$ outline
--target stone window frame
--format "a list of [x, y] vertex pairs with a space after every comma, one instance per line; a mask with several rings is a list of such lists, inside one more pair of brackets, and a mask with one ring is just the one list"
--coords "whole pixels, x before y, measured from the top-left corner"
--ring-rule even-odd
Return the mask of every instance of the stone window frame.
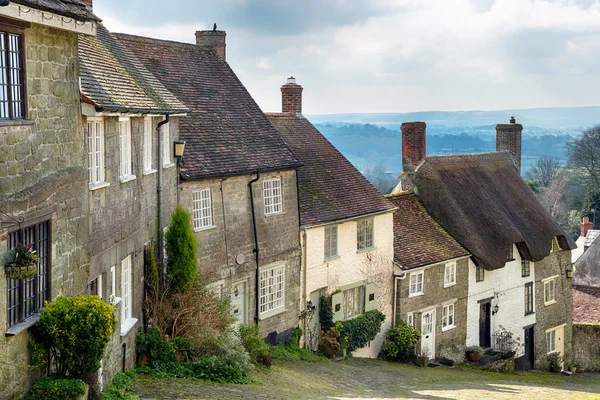
[[212, 192], [210, 187], [192, 191], [192, 222], [194, 231], [196, 232], [215, 227], [214, 222], [212, 208]]
[[524, 311], [525, 309], [524, 315], [529, 315], [534, 313], [535, 312], [534, 299], [534, 284], [533, 282], [529, 282], [524, 285]]
[[410, 312], [412, 313], [407, 313], [407, 316], [406, 321], [407, 325], [415, 327], [414, 326], [414, 313]]
[[524, 277], [529, 277], [531, 274], [531, 262], [528, 260], [522, 259], [521, 262], [521, 276]]
[[[0, 69], [6, 70], [6, 74], [5, 78], [7, 95], [5, 109], [8, 115], [4, 117], [0, 117], [0, 121], [26, 121], [28, 111], [27, 98], [26, 56], [25, 39], [25, 28], [29, 28], [30, 24], [11, 20], [6, 20], [2, 18], [0, 21], [0, 39], [2, 51], [4, 52], [4, 57], [0, 62], [4, 64]], [[18, 87], [19, 100], [13, 100], [15, 86]], [[18, 42], [16, 51], [12, 51], [11, 47], [14, 43], [11, 38], [15, 38]], [[15, 103], [20, 103], [18, 109], [15, 108]], [[15, 57], [18, 66], [14, 66]], [[15, 77], [19, 83], [14, 84]], [[16, 56], [11, 58], [11, 53]], [[4, 108], [0, 105], [0, 109]], [[1, 116], [3, 111], [0, 111]]]
[[374, 222], [374, 218], [366, 218], [357, 221], [356, 224], [357, 233], [356, 238], [357, 248], [357, 252], [373, 250], [375, 247]]
[[272, 177], [262, 180], [263, 192], [264, 212], [266, 216], [284, 213], [283, 200], [283, 183], [281, 177]]
[[157, 170], [153, 168], [153, 128], [153, 124], [152, 117], [144, 117], [143, 124], [143, 174], [145, 175], [152, 174], [157, 172]]
[[280, 313], [285, 312], [285, 295], [286, 277], [285, 264], [282, 262], [271, 264], [259, 269], [259, 315], [262, 319], [270, 317]]
[[556, 303], [556, 279], [559, 275], [554, 275], [556, 276], [549, 277], [542, 280], [544, 287], [544, 306], [548, 306]]
[[[457, 281], [456, 279], [457, 267], [456, 261], [453, 261], [445, 263], [444, 272], [444, 288], [450, 287], [456, 285]], [[450, 281], [449, 278], [448, 280], [449, 276], [453, 277]]]
[[[424, 295], [424, 270], [413, 272], [409, 275], [409, 297], [414, 297]], [[413, 284], [413, 278], [415, 278], [415, 282]], [[420, 275], [420, 281], [417, 280]]]
[[481, 266], [477, 265], [476, 264], [475, 277], [476, 282], [483, 282], [485, 278], [485, 271]]
[[88, 182], [90, 191], [110, 186], [106, 181], [105, 164], [105, 146], [104, 123], [104, 117], [87, 117], [88, 170]]
[[125, 258], [121, 260], [120, 267], [121, 271], [120, 272], [121, 277], [120, 288], [121, 291], [120, 306], [121, 337], [122, 336], [126, 335], [133, 327], [137, 322], [137, 319], [133, 317], [133, 293], [134, 271], [133, 254], [129, 253]]
[[133, 173], [133, 154], [132, 143], [131, 120], [129, 117], [119, 117], [118, 123], [119, 139], [119, 174], [120, 182], [123, 183], [131, 181], [136, 179], [136, 177]]
[[334, 259], [339, 257], [338, 252], [338, 225], [333, 225], [329, 226], [324, 226], [324, 260], [329, 260]]
[[446, 331], [452, 329], [456, 327], [455, 322], [455, 303], [451, 303], [443, 306], [442, 309], [442, 331]]
[[173, 148], [171, 138], [170, 126], [170, 122], [169, 122], [161, 126], [162, 133], [161, 136], [162, 140], [161, 145], [161, 149], [163, 156], [163, 163], [162, 168], [169, 168], [175, 165], [172, 158], [173, 156]]

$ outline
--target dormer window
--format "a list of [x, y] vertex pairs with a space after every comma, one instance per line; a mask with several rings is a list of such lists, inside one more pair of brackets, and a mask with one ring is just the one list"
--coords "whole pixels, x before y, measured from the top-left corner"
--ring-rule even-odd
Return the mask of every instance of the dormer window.
[[507, 261], [513, 261], [514, 259], [514, 247], [511, 243], [507, 256]]

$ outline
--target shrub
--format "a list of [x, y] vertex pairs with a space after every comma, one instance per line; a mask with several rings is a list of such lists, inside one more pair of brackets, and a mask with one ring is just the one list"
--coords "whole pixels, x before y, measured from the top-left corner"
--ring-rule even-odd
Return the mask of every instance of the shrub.
[[148, 331], [144, 333], [142, 328], [139, 328], [136, 338], [136, 349], [138, 357], [138, 366], [141, 366], [141, 361], [144, 354], [147, 356], [147, 363], [150, 365], [157, 361], [162, 362], [175, 361], [175, 354], [172, 350], [172, 348], [169, 343], [162, 338], [160, 333], [156, 327], [151, 327]]
[[550, 353], [546, 356], [549, 370], [551, 372], [561, 372], [562, 368], [561, 365], [563, 361], [563, 357], [557, 352], [553, 352], [551, 353]]
[[82, 295], [68, 298], [60, 296], [56, 301], [49, 303], [42, 309], [40, 317], [33, 330], [35, 340], [51, 353], [56, 370], [59, 375], [77, 378], [86, 378], [98, 369], [106, 346], [113, 332], [116, 323], [113, 313], [114, 307], [106, 303], [96, 296]]
[[363, 347], [370, 341], [374, 339], [376, 335], [380, 332], [382, 323], [385, 319], [385, 315], [381, 312], [377, 310], [372, 310], [364, 313], [353, 319], [342, 322], [343, 326], [340, 332], [341, 337], [348, 338], [347, 349], [350, 352]]
[[183, 293], [191, 287], [195, 279], [197, 268], [197, 242], [191, 224], [191, 214], [181, 206], [179, 204], [174, 211], [171, 218], [171, 222], [165, 233], [165, 247], [167, 258], [167, 277], [169, 290], [178, 293]]
[[148, 289], [148, 297], [150, 302], [157, 302], [160, 294], [159, 290], [160, 284], [159, 272], [153, 247], [150, 244], [145, 251], [144, 263], [145, 269], [145, 282]]
[[204, 358], [216, 357], [226, 363], [234, 366], [242, 371], [247, 372], [252, 368], [252, 360], [250, 355], [246, 350], [241, 338], [232, 331], [227, 331], [226, 333], [218, 337], [216, 341], [214, 341], [214, 347], [210, 348], [206, 348], [203, 350]]
[[189, 362], [174, 362], [156, 363], [156, 368], [152, 369], [148, 368], [140, 369], [139, 372], [147, 372], [154, 375], [163, 376], [168, 376], [180, 378], [195, 378], [222, 383], [232, 383], [245, 384], [251, 382], [247, 372], [217, 357], [201, 357]]
[[321, 335], [320, 341], [318, 347], [318, 351], [326, 357], [331, 358], [341, 355], [341, 346], [337, 339], [341, 335], [332, 327], [326, 332]]
[[275, 346], [271, 346], [270, 351], [272, 358], [277, 359], [291, 361], [302, 361], [311, 362], [322, 361], [325, 359], [323, 357], [308, 350], [304, 348], [289, 346], [285, 346], [284, 344], [280, 344]]
[[125, 373], [118, 373], [114, 376], [112, 381], [107, 385], [106, 390], [99, 394], [102, 400], [138, 400], [140, 398], [131, 393], [133, 386], [132, 377], [133, 371], [128, 371]]
[[321, 327], [321, 331], [326, 332], [334, 326], [333, 320], [334, 316], [331, 304], [331, 300], [330, 296], [321, 296], [319, 302], [319, 319]]
[[66, 379], [58, 377], [54, 377], [48, 376], [36, 382], [25, 398], [25, 400], [72, 400], [84, 394], [86, 390], [85, 383], [79, 379]]
[[245, 324], [239, 326], [239, 332], [243, 346], [250, 356], [251, 360], [256, 364], [260, 364], [268, 368], [271, 366], [272, 358], [269, 352], [269, 347], [259, 335], [259, 326], [255, 324]]
[[419, 339], [420, 335], [418, 330], [402, 321], [400, 321], [396, 327], [390, 329], [387, 333], [385, 343], [382, 345], [381, 352], [384, 358], [395, 361], [410, 362], [414, 361], [415, 355], [415, 345]]

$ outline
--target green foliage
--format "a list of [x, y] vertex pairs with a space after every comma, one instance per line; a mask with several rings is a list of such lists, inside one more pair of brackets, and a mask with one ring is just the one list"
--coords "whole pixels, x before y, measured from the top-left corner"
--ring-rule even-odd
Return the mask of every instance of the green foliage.
[[148, 296], [151, 302], [155, 302], [158, 301], [160, 282], [158, 266], [156, 260], [153, 247], [150, 245], [146, 247], [144, 260], [145, 268], [145, 278], [148, 290]]
[[31, 351], [31, 366], [38, 367], [44, 365], [48, 360], [49, 351], [39, 342], [32, 338], [29, 342], [29, 344]]
[[541, 193], [541, 188], [539, 182], [534, 178], [525, 178], [525, 182], [530, 188], [533, 192], [537, 194]]
[[2, 263], [5, 269], [6, 276], [13, 279], [28, 279], [34, 277], [37, 272], [37, 259], [36, 251], [32, 249], [32, 244], [23, 245], [22, 243], [17, 243], [16, 247], [7, 251], [2, 258]]
[[551, 353], [550, 353], [546, 356], [549, 370], [551, 372], [561, 372], [562, 368], [563, 357], [557, 352], [553, 352]]
[[339, 333], [332, 327], [327, 331], [322, 334], [318, 346], [318, 351], [326, 357], [331, 358], [335, 357], [340, 355], [342, 350], [339, 341], [338, 343]]
[[106, 303], [96, 296], [81, 295], [68, 298], [62, 296], [42, 309], [40, 318], [34, 327], [33, 331], [35, 341], [50, 352], [55, 363], [56, 370], [59, 375], [77, 378], [86, 378], [98, 369], [106, 346], [115, 328], [114, 307]]
[[292, 335], [290, 339], [290, 347], [293, 348], [299, 348], [299, 341], [303, 334], [303, 330], [300, 327], [296, 327], [294, 330]]
[[334, 326], [333, 320], [334, 314], [332, 309], [331, 300], [330, 296], [321, 296], [319, 300], [319, 319], [321, 326], [321, 331], [326, 332]]
[[259, 335], [259, 326], [255, 324], [244, 324], [239, 326], [239, 332], [243, 346], [250, 356], [251, 360], [256, 364], [262, 365], [268, 368], [271, 366], [272, 358], [269, 351], [269, 347]]
[[236, 366], [226, 362], [216, 357], [201, 357], [189, 362], [174, 362], [156, 363], [156, 368], [152, 369], [148, 368], [143, 368], [138, 371], [149, 373], [156, 376], [168, 376], [180, 378], [194, 378], [222, 383], [229, 383], [246, 384], [251, 381], [247, 373]]
[[190, 213], [178, 204], [171, 217], [171, 222], [165, 234], [165, 247], [167, 258], [167, 276], [169, 289], [178, 293], [183, 293], [193, 285], [197, 270], [197, 241], [193, 232]]
[[135, 396], [132, 392], [133, 388], [132, 376], [134, 376], [133, 372], [129, 370], [125, 373], [117, 373], [113, 378], [112, 382], [108, 384], [105, 390], [100, 394], [101, 400], [139, 400], [139, 397]]
[[271, 356], [275, 359], [291, 361], [300, 361], [313, 362], [322, 361], [326, 359], [319, 355], [312, 352], [304, 348], [290, 346], [286, 346], [282, 344], [270, 347], [270, 352]]
[[144, 355], [147, 357], [146, 361], [151, 366], [158, 362], [167, 362], [179, 360], [186, 360], [190, 359], [192, 350], [191, 346], [185, 338], [181, 337], [176, 337], [167, 341], [162, 338], [157, 328], [151, 327], [145, 334], [141, 328], [139, 329], [136, 338], [136, 348], [138, 359], [138, 366], [140, 366]]
[[58, 377], [48, 376], [36, 382], [25, 398], [25, 400], [72, 400], [84, 394], [86, 389], [85, 384], [81, 379], [66, 379]]
[[348, 336], [347, 350], [350, 352], [363, 347], [370, 341], [374, 339], [376, 335], [380, 332], [382, 323], [385, 319], [385, 315], [380, 310], [372, 310], [364, 313], [353, 319], [349, 320], [343, 321], [343, 327], [339, 335], [344, 338]]
[[418, 330], [402, 321], [400, 321], [396, 327], [390, 329], [387, 333], [386, 340], [381, 349], [381, 352], [384, 358], [389, 360], [406, 362], [410, 362], [414, 361], [415, 353], [415, 345], [419, 339], [420, 335]]

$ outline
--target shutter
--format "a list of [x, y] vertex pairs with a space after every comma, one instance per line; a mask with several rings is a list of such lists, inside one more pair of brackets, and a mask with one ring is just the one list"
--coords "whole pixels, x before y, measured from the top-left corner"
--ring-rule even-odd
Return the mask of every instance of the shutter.
[[377, 289], [375, 284], [371, 283], [366, 285], [365, 296], [365, 312], [368, 311], [377, 309]]
[[332, 295], [331, 300], [332, 310], [334, 314], [333, 320], [334, 322], [343, 320], [343, 292], [339, 292]]

